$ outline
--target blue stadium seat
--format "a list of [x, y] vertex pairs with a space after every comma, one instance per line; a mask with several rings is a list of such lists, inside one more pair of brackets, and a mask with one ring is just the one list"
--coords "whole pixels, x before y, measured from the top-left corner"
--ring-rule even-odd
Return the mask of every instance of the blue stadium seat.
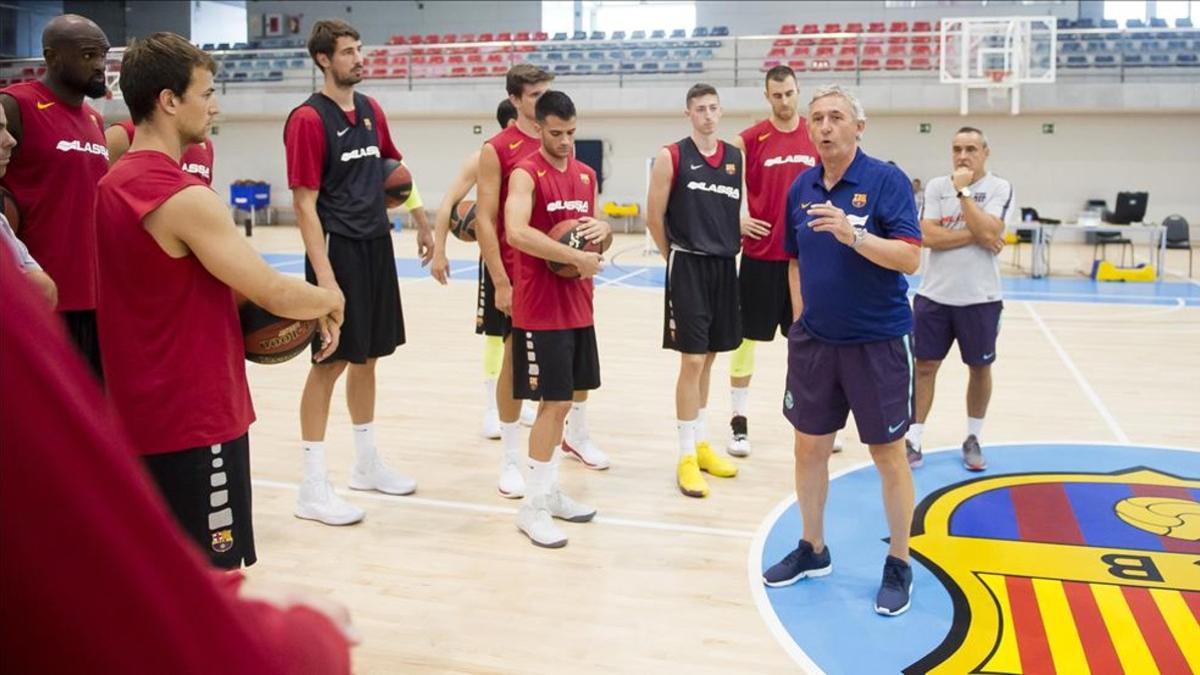
[[1119, 25], [1116, 20], [1108, 19], [1101, 19], [1099, 28], [1118, 29]]
[[628, 54], [632, 60], [638, 61], [645, 60], [648, 54], [646, 50], [638, 49], [640, 50], [633, 50]]
[[596, 65], [596, 72], [599, 74], [613, 74], [616, 69], [616, 64], [610, 63], [601, 63]]
[[724, 37], [729, 35], [729, 29], [725, 26], [714, 26], [710, 31], [710, 36], [719, 37]]
[[232, 46], [228, 43], [219, 43], [216, 48], [217, 50], [222, 51], [229, 50]]
[[682, 72], [682, 64], [677, 61], [669, 61], [662, 64], [662, 72], [671, 73], [678, 73]]
[[568, 35], [564, 32], [559, 32], [554, 34], [551, 40], [556, 41], [563, 41], [567, 40]]
[[575, 61], [582, 61], [585, 57], [585, 52], [577, 50], [567, 52], [566, 56], [568, 60]]
[[620, 65], [620, 71], [623, 73], [632, 73], [636, 72], [637, 68], [637, 64], [630, 62], [622, 62]]
[[211, 43], [206, 43], [201, 46], [201, 50], [208, 52], [214, 51], [216, 48], [215, 44]]
[[636, 30], [632, 32], [631, 39], [636, 40], [643, 40], [646, 38], [646, 34], [644, 30]]
[[307, 63], [304, 59], [293, 59], [290, 63], [290, 69], [301, 69], [306, 67]]
[[1072, 41], [1065, 41], [1060, 46], [1060, 51], [1063, 53], [1075, 53], [1082, 52], [1084, 48], [1083, 43]]
[[613, 32], [611, 36], [611, 40], [622, 40], [626, 39], [626, 32], [622, 30], [618, 30]]
[[1067, 68], [1085, 68], [1089, 66], [1088, 57], [1081, 55], [1071, 55], [1066, 58], [1066, 62], [1065, 64]]
[[562, 61], [564, 58], [564, 52], [551, 52], [546, 55], [547, 60], [552, 61]]
[[1061, 17], [1057, 19], [1057, 30], [1061, 31], [1071, 26], [1071, 19]]
[[1172, 65], [1171, 55], [1164, 53], [1155, 53], [1149, 55], [1149, 63], [1151, 67], [1164, 67]]
[[594, 71], [593, 65], [585, 63], [579, 63], [574, 66], [573, 73], [577, 75], [583, 75], [592, 74]]
[[588, 34], [584, 31], [575, 31], [572, 37], [572, 40], [588, 40]]
[[1188, 49], [1188, 44], [1187, 40], [1173, 39], [1166, 42], [1166, 49], [1170, 50], [1183, 51]]
[[606, 33], [603, 31], [593, 31], [588, 39], [593, 40], [606, 40]]
[[1140, 19], [1136, 18], [1126, 19], [1126, 28], [1145, 28], [1145, 23]]
[[249, 44], [242, 42], [234, 43], [231, 48], [234, 50], [245, 50], [249, 49]]
[[555, 65], [553, 69], [553, 74], [567, 74], [571, 72], [572, 68], [570, 64], [561, 63]]
[[1154, 17], [1155, 18], [1150, 18], [1149, 27], [1154, 28], [1167, 28], [1169, 27], [1165, 19]]
[[248, 73], [244, 71], [240, 71], [233, 73], [233, 81], [246, 81], [248, 78]]
[[657, 29], [659, 30], [654, 30], [651, 34], [650, 38], [658, 40], [659, 39], [666, 39], [666, 34], [665, 30]]
[[594, 61], [599, 61], [605, 59], [605, 52], [600, 50], [589, 50], [587, 53], [587, 59]]
[[698, 73], [702, 71], [704, 67], [702, 62], [688, 62], [685, 67], [686, 71], [690, 73]]
[[1194, 52], [1187, 53], [1175, 54], [1175, 61], [1177, 66], [1188, 67], [1195, 67], [1200, 65], [1200, 57]]
[[1116, 56], [1109, 54], [1101, 54], [1094, 57], [1094, 66], [1098, 68], [1111, 68], [1117, 66]]
[[706, 37], [710, 34], [707, 27], [698, 26], [693, 29], [692, 36], [693, 38], [702, 37]]
[[1092, 41], [1085, 44], [1087, 53], [1094, 53], [1107, 51], [1107, 46], [1106, 42], [1098, 41]]
[[650, 54], [650, 58], [661, 61], [669, 59], [669, 54], [668, 50], [664, 49], [654, 49]]
[[672, 52], [671, 57], [672, 59], [684, 61], [688, 60], [691, 56], [691, 49], [677, 49]]
[[685, 29], [674, 29], [670, 35], [670, 38], [675, 39], [680, 39], [688, 37], [687, 33]]
[[1138, 67], [1138, 68], [1143, 67], [1146, 65], [1145, 59], [1143, 55], [1134, 53], [1135, 54], [1127, 54], [1124, 56], [1123, 63], [1125, 67], [1133, 68]]
[[708, 48], [698, 50], [695, 55], [697, 59], [706, 60], [712, 60], [714, 57], [714, 53], [712, 49], [706, 49]]
[[607, 55], [610, 60], [619, 61], [624, 58], [624, 52], [618, 49], [616, 50], [612, 50], [607, 53]]
[[645, 62], [641, 64], [639, 71], [643, 73], [655, 73], [659, 72], [659, 64], [656, 62]]

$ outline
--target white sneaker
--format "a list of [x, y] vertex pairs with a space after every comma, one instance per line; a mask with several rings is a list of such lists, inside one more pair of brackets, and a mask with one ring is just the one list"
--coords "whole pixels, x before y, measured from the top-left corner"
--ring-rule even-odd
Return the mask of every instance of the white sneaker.
[[731, 435], [729, 444], [727, 446], [727, 453], [735, 457], [743, 458], [749, 456], [751, 452], [751, 446], [748, 436], [748, 423], [747, 418], [743, 415], [735, 415], [730, 419]]
[[538, 403], [526, 399], [522, 404], [521, 412], [519, 418], [519, 423], [527, 427], [532, 427], [537, 417]]
[[578, 502], [563, 494], [561, 490], [555, 490], [545, 499], [550, 513], [554, 518], [576, 523], [590, 522], [596, 515], [596, 509]]
[[588, 468], [596, 470], [607, 470], [611, 464], [609, 457], [592, 442], [590, 438], [583, 441], [571, 443], [565, 437], [560, 447], [564, 454], [582, 463]]
[[517, 528], [528, 537], [534, 545], [546, 548], [561, 548], [567, 544], [567, 538], [557, 526], [553, 523], [548, 505], [547, 497], [543, 496], [526, 500], [518, 510], [516, 522]]
[[319, 521], [328, 525], [340, 526], [354, 524], [364, 519], [365, 511], [348, 503], [335, 493], [331, 481], [323, 478], [307, 478], [300, 484], [294, 515], [299, 518]]
[[356, 490], [373, 490], [392, 495], [406, 495], [414, 493], [418, 485], [413, 478], [403, 475], [389, 468], [377, 454], [366, 466], [356, 461], [353, 467], [349, 484], [350, 488]]
[[833, 444], [832, 452], [837, 453], [841, 452], [843, 449], [843, 440], [842, 435], [840, 432], [835, 435], [835, 438]]
[[520, 468], [520, 457], [516, 454], [509, 455], [505, 453], [501, 460], [498, 487], [498, 491], [502, 497], [513, 499], [521, 499], [525, 493], [525, 480]]
[[482, 437], [494, 440], [501, 437], [499, 416], [497, 409], [490, 409], [484, 411], [482, 422]]

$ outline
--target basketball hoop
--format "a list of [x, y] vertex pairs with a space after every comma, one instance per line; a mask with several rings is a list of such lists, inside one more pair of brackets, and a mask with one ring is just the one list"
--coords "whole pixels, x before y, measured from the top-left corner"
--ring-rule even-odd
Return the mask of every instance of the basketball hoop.
[[1003, 70], [985, 70], [985, 76], [995, 85], [1003, 85], [1005, 81], [1009, 78], [1012, 72]]

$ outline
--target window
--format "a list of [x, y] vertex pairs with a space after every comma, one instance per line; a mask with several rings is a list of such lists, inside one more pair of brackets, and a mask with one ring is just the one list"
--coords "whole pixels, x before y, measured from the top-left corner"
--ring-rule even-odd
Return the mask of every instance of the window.
[[[696, 24], [696, 7], [693, 1], [645, 2], [630, 0], [583, 0], [580, 29], [587, 32], [602, 31], [609, 33], [618, 30], [629, 32], [636, 30], [652, 31], [661, 29], [669, 32], [675, 29], [684, 29], [690, 34]], [[542, 30], [551, 34], [562, 32], [572, 35], [575, 29], [574, 12], [574, 2], [561, 0], [543, 0], [542, 5]]]
[[246, 42], [248, 33], [245, 3], [221, 2], [214, 0], [201, 0], [192, 3], [191, 40], [197, 44], [239, 43]]
[[1192, 18], [1193, 22], [1200, 20], [1200, 1], [1194, 0], [1190, 3], [1184, 0], [1172, 0], [1170, 1], [1160, 0], [1156, 3], [1154, 12], [1155, 16], [1166, 20], [1173, 25], [1175, 19], [1186, 18]]

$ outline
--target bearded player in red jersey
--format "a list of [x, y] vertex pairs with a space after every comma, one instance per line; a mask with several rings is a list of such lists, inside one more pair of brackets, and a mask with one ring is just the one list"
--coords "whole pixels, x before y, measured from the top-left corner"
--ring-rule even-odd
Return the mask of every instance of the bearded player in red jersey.
[[[777, 330], [785, 336], [793, 320], [787, 273], [789, 257], [783, 247], [786, 194], [797, 176], [817, 163], [817, 152], [809, 137], [805, 120], [797, 113], [798, 87], [794, 72], [787, 65], [770, 68], [765, 77], [765, 98], [772, 108], [770, 117], [742, 131], [732, 142], [745, 154], [745, 201], [749, 214], [741, 219], [742, 253], [739, 275], [739, 289], [744, 339], [731, 357], [731, 439], [726, 450], [735, 457], [747, 457], [751, 450], [748, 432], [749, 386], [753, 372], [756, 342], [772, 341]], [[835, 451], [841, 448], [840, 441], [835, 444]]]
[[[511, 175], [506, 206], [506, 239], [513, 248], [511, 259], [516, 276], [513, 297], [512, 369], [515, 398], [541, 401], [529, 441], [529, 469], [526, 500], [518, 512], [517, 526], [535, 545], [557, 549], [568, 542], [551, 517], [573, 522], [588, 522], [594, 518], [596, 511], [565, 496], [557, 485], [558, 446], [563, 439], [564, 426], [577, 394], [600, 387], [599, 359], [593, 319], [593, 276], [603, 268], [601, 254], [575, 249], [551, 238], [548, 233], [563, 220], [578, 219], [580, 236], [599, 244], [611, 236], [611, 226], [595, 217], [597, 183], [595, 171], [573, 157], [576, 113], [572, 100], [560, 91], [548, 91], [536, 101], [537, 127], [541, 137], [538, 152], [518, 163]], [[562, 278], [549, 269], [547, 261], [576, 265], [580, 278]]]

